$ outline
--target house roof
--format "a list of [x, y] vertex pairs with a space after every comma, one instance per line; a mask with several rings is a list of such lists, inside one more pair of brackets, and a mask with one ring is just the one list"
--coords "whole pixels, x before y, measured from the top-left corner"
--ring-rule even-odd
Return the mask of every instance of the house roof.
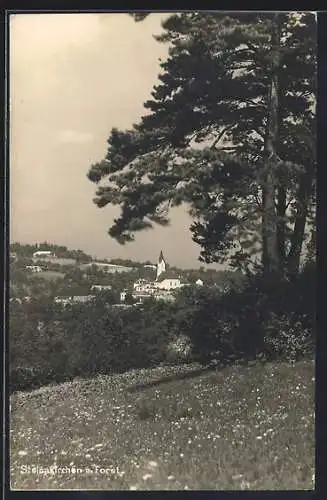
[[173, 271], [168, 270], [160, 274], [160, 275], [157, 279], [158, 282], [160, 282], [166, 279], [178, 279], [182, 281], [183, 281], [181, 277], [176, 273]]

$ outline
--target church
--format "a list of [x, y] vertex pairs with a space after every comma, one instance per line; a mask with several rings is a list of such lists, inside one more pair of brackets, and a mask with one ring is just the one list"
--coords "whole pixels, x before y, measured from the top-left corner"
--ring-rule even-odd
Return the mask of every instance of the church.
[[[169, 270], [161, 249], [156, 268], [156, 279], [153, 281], [142, 279], [137, 280], [133, 285], [133, 289], [132, 294], [135, 299], [142, 299], [151, 296], [157, 299], [169, 299], [173, 298], [170, 292], [189, 285], [189, 284], [174, 272]], [[127, 294], [127, 290], [124, 290], [121, 294], [121, 301], [124, 301]]]
[[156, 273], [156, 280], [158, 280], [159, 276], [166, 271], [166, 262], [164, 258], [162, 250], [161, 250], [158, 261]]
[[161, 250], [159, 257], [157, 267], [156, 284], [156, 288], [162, 290], [167, 290], [167, 291], [181, 288], [185, 286], [189, 286], [191, 284], [184, 280], [178, 275], [174, 271], [170, 271], [167, 267], [166, 263]]
[[[158, 260], [156, 271], [156, 278], [154, 282], [147, 281], [144, 285], [144, 289], [166, 290], [167, 291], [180, 288], [189, 284], [184, 281], [174, 272], [169, 270], [165, 259], [161, 250]], [[138, 286], [135, 282], [134, 287], [135, 288]], [[144, 282], [147, 280], [141, 280]]]

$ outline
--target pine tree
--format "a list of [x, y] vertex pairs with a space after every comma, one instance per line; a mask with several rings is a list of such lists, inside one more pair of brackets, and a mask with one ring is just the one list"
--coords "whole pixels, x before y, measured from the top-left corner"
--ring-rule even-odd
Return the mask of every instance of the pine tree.
[[98, 186], [95, 202], [100, 208], [110, 203], [121, 205], [121, 214], [108, 233], [122, 243], [133, 239], [133, 233], [156, 223], [167, 225], [169, 208], [186, 202], [194, 221], [191, 227], [193, 238], [202, 248], [200, 259], [207, 262], [222, 262], [228, 260], [238, 266], [248, 262], [254, 253], [261, 253], [263, 267], [267, 273], [281, 273], [286, 268], [293, 273], [298, 271], [306, 224], [314, 222], [315, 120], [316, 24], [314, 14], [282, 13], [191, 13], [173, 14], [163, 24], [164, 33], [156, 38], [162, 43], [170, 43], [169, 58], [161, 64], [160, 84], [153, 88], [152, 99], [143, 104], [150, 112], [125, 132], [113, 129], [109, 138], [106, 159], [90, 167], [88, 177], [94, 183], [108, 177], [109, 184]]

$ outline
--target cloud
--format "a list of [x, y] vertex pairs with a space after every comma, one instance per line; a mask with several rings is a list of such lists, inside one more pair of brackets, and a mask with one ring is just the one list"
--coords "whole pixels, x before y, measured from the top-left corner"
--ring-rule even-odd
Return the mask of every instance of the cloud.
[[70, 143], [79, 144], [88, 143], [93, 141], [93, 136], [91, 133], [81, 132], [74, 130], [73, 130], [68, 129], [61, 132], [58, 137], [58, 141], [62, 143]]

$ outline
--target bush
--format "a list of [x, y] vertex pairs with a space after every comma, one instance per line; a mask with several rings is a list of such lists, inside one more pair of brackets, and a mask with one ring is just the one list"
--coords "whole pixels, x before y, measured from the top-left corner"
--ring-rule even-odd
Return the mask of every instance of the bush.
[[193, 346], [189, 337], [183, 334], [178, 335], [173, 335], [166, 347], [165, 361], [170, 364], [185, 363], [192, 360], [191, 354], [192, 352]]
[[293, 315], [288, 316], [286, 315], [279, 317], [272, 313], [269, 323], [265, 328], [266, 332], [264, 339], [265, 347], [264, 351], [268, 358], [271, 359], [281, 358], [290, 361], [296, 361], [307, 355], [313, 355], [314, 351], [314, 343], [313, 332], [303, 327], [303, 323]]
[[306, 267], [300, 275], [291, 281], [270, 281], [260, 276], [249, 277], [241, 286], [232, 288], [222, 296], [209, 289], [203, 289], [199, 291], [190, 289], [178, 297], [180, 309], [176, 316], [176, 328], [181, 332], [189, 336], [193, 345], [193, 354], [196, 359], [206, 364], [213, 358], [218, 358], [222, 363], [229, 362], [230, 358], [254, 359], [261, 353], [267, 351], [268, 342], [274, 342], [276, 346], [275, 350], [270, 346], [271, 356], [273, 351], [277, 357], [287, 357], [292, 352], [297, 352], [296, 357], [312, 352], [314, 342], [313, 337], [314, 323], [315, 296], [314, 292], [315, 276], [315, 267], [311, 265]]

